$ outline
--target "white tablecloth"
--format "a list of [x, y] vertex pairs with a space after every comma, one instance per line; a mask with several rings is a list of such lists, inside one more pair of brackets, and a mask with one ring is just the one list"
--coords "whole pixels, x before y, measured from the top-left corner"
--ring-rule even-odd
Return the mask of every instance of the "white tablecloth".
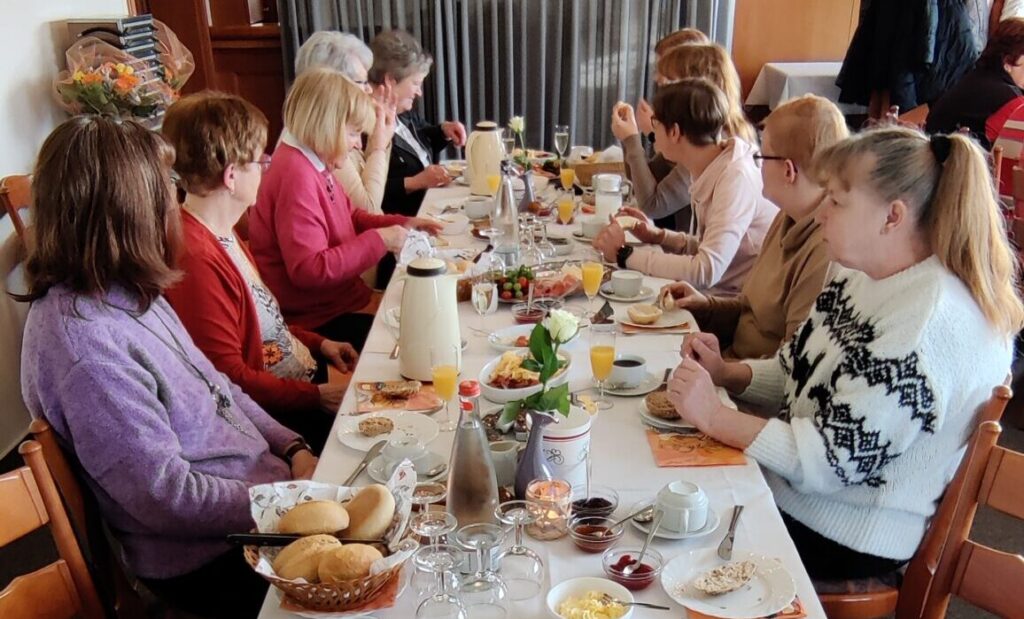
[[[735, 551], [750, 551], [779, 558], [795, 579], [798, 594], [807, 608], [809, 618], [824, 618], [823, 612], [758, 466], [752, 460], [742, 466], [716, 467], [656, 468], [638, 414], [639, 398], [614, 398], [614, 408], [599, 413], [592, 427], [594, 483], [614, 487], [620, 495], [619, 517], [636, 502], [653, 497], [660, 488], [673, 480], [684, 479], [701, 485], [709, 495], [711, 507], [722, 517], [718, 530], [705, 537], [680, 541], [655, 540], [652, 544], [668, 561], [685, 549], [715, 549], [725, 534], [734, 505], [745, 505], [735, 538]], [[398, 363], [388, 358], [395, 341], [382, 321], [385, 310], [400, 304], [402, 283], [393, 281], [385, 295], [353, 380], [399, 380]], [[568, 537], [551, 543], [529, 542], [547, 561], [549, 580], [556, 582], [579, 576], [603, 576], [600, 554], [586, 554], [576, 549]], [[616, 352], [641, 354], [648, 360], [649, 370], [658, 374], [678, 364], [681, 336], [619, 335]], [[329, 439], [313, 479], [340, 484], [361, 460], [363, 454]], [[486, 339], [466, 328], [462, 331], [469, 344], [463, 358], [463, 378], [475, 378], [484, 364], [499, 354], [488, 346]], [[566, 347], [575, 360], [570, 369], [570, 388], [575, 391], [591, 384], [586, 331], [579, 339]], [[636, 619], [678, 617], [685, 613], [657, 584], [635, 594], [638, 600], [679, 608], [677, 613], [636, 608], [633, 615]], [[492, 329], [514, 325], [512, 315], [505, 309], [481, 319], [466, 302], [459, 307], [462, 325]], [[411, 619], [415, 613], [415, 595], [407, 592], [393, 609], [372, 613], [382, 619]], [[547, 618], [543, 594], [536, 599], [514, 604], [511, 618]], [[259, 617], [273, 619], [291, 616], [279, 608], [281, 594], [272, 586]], [[423, 207], [468, 195], [466, 188], [448, 188], [429, 191]], [[430, 445], [432, 452], [448, 455], [454, 434], [442, 432]], [[641, 545], [644, 536], [630, 526], [619, 544]], [[453, 246], [482, 248], [483, 243], [467, 235], [451, 239]], [[340, 407], [340, 416], [352, 412], [357, 402], [351, 389]], [[666, 281], [646, 277], [646, 285], [659, 286]], [[371, 481], [364, 472], [355, 484], [365, 484]], [[551, 232], [568, 230], [556, 224], [551, 226]]]
[[842, 62], [802, 62], [780, 63], [765, 63], [745, 101], [747, 106], [766, 105], [773, 111], [779, 104], [789, 99], [807, 94], [816, 94], [837, 103], [842, 112], [846, 114], [856, 114], [867, 113], [864, 106], [838, 103], [840, 91], [835, 82], [842, 66]]

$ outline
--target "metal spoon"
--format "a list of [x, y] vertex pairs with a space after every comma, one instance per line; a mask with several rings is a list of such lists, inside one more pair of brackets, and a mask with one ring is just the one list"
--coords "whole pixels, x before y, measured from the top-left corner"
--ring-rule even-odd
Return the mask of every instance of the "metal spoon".
[[652, 514], [650, 518], [653, 518], [653, 506], [647, 506], [628, 515], [628, 516], [617, 521], [608, 526], [607, 530], [599, 532], [595, 537], [600, 537], [611, 536], [614, 529], [624, 523], [635, 518], [639, 522], [648, 522], [650, 519], [642, 521], [638, 519], [648, 513]]
[[448, 463], [442, 463], [428, 470], [423, 476], [425, 478], [431, 478], [436, 477], [440, 475], [446, 471], [448, 467]]
[[664, 513], [658, 509], [654, 516], [654, 520], [649, 530], [647, 537], [635, 562], [625, 566], [622, 572], [623, 576], [628, 578], [642, 563], [642, 561], [651, 542], [660, 525]]
[[638, 523], [643, 524], [648, 523], [652, 521], [654, 516], [654, 505], [650, 505], [641, 510], [632, 518]]

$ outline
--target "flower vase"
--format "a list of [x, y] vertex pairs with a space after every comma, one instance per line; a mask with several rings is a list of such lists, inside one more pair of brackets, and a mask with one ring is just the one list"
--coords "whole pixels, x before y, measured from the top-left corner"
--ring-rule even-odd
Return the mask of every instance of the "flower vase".
[[558, 422], [555, 416], [557, 412], [526, 410], [530, 432], [527, 443], [517, 465], [514, 483], [515, 497], [520, 500], [525, 500], [527, 487], [534, 479], [552, 479], [553, 477], [543, 450], [544, 427], [552, 423]]

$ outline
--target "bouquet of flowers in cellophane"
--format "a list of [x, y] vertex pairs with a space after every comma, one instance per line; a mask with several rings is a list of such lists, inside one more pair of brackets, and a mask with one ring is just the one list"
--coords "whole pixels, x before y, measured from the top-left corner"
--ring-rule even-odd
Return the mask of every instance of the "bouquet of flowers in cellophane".
[[193, 56], [166, 26], [155, 21], [157, 28], [158, 56], [159, 62], [141, 60], [96, 37], [84, 37], [75, 42], [66, 52], [67, 70], [61, 72], [54, 82], [55, 95], [59, 104], [71, 114], [93, 113], [153, 123], [178, 96], [180, 90], [194, 69]]

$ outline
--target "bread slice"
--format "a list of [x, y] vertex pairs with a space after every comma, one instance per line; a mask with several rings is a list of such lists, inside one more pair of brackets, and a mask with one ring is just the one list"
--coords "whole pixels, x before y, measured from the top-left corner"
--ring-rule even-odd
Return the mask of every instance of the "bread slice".
[[750, 581], [756, 571], [756, 564], [750, 561], [740, 561], [725, 564], [717, 567], [703, 574], [693, 582], [695, 588], [709, 595], [716, 596], [738, 589]]
[[626, 309], [631, 322], [642, 325], [651, 325], [657, 322], [663, 313], [661, 309], [651, 304], [639, 303], [630, 306]]

